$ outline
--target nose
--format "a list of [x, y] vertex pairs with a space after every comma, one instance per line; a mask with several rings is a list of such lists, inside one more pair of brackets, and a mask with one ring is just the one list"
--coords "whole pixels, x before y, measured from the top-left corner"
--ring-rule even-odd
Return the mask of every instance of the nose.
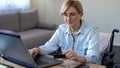
[[66, 17], [66, 21], [69, 22], [71, 21], [71, 18], [70, 17]]
[[68, 20], [72, 19], [68, 16], [65, 18]]
[[69, 14], [67, 17], [66, 15], [66, 19], [69, 19], [67, 20], [71, 19], [71, 17]]

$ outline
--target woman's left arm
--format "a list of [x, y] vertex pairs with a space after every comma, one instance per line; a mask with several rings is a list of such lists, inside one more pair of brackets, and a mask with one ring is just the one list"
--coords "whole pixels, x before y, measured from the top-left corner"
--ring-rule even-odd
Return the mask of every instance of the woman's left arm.
[[98, 28], [97, 28], [93, 30], [90, 36], [90, 38], [88, 48], [85, 56], [84, 57], [86, 58], [86, 62], [97, 63], [98, 65], [100, 58], [99, 51], [98, 38]]

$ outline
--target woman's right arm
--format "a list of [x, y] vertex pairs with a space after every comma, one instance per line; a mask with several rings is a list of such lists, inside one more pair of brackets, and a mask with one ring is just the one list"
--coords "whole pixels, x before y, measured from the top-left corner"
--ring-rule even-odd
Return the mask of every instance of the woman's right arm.
[[57, 50], [59, 47], [57, 46], [59, 41], [59, 35], [60, 37], [59, 32], [59, 28], [58, 28], [51, 38], [50, 39], [50, 40], [45, 43], [45, 44], [40, 46], [39, 49], [40, 47], [40, 53], [43, 54], [49, 54]]
[[[61, 34], [62, 30], [61, 32], [61, 26], [59, 26], [59, 27], [50, 39], [51, 40], [47, 41], [44, 45], [42, 45], [38, 48], [34, 48], [29, 51], [31, 55], [37, 55], [36, 54], [36, 53], [39, 54], [37, 53], [44, 54], [49, 54], [57, 50], [59, 47], [58, 48], [59, 39], [61, 36], [60, 32]], [[35, 54], [34, 54], [34, 53], [35, 53]]]
[[56, 30], [56, 31], [53, 35], [50, 40], [45, 43], [46, 44], [39, 46], [41, 47], [29, 49], [28, 52], [29, 52], [31, 56], [36, 56], [38, 53], [43, 54], [48, 54], [53, 52], [59, 48], [57, 47], [58, 41], [58, 30]]

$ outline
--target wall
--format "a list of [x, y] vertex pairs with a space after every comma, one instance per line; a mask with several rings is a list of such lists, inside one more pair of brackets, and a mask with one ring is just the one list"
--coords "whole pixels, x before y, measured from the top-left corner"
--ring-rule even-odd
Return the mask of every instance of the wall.
[[44, 0], [30, 0], [31, 6], [30, 4], [31, 9], [38, 9], [39, 13], [39, 20], [42, 22], [44, 22], [45, 18], [44, 7]]
[[40, 14], [39, 18], [40, 16], [40, 21], [45, 22], [50, 22], [54, 23], [58, 25], [62, 23], [63, 23], [62, 18], [59, 14], [59, 11], [62, 4], [64, 0], [31, 0], [31, 9], [38, 9], [39, 11], [39, 16]]
[[[120, 0], [80, 0], [83, 5], [84, 9], [84, 14], [83, 19], [87, 22], [95, 25], [98, 26], [101, 32], [110, 32], [115, 28], [119, 29], [120, 31]], [[63, 21], [62, 17], [59, 14], [60, 7], [64, 1], [65, 0], [31, 0], [31, 6], [32, 10], [34, 8], [39, 9], [40, 21], [43, 22], [49, 22], [56, 23], [58, 25], [65, 22]], [[115, 43], [115, 45], [119, 45], [120, 47], [120, 32], [118, 35], [116, 32], [115, 37], [114, 45]]]

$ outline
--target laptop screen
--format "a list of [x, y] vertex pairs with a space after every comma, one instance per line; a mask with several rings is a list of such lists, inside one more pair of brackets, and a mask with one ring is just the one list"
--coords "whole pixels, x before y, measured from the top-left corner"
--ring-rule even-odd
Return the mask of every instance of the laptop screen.
[[4, 55], [8, 57], [10, 57], [16, 59], [18, 59], [16, 60], [22, 62], [20, 63], [24, 62], [32, 65], [36, 65], [34, 61], [27, 51], [26, 47], [25, 47], [20, 38], [20, 36], [15, 35], [11, 34], [7, 34], [3, 33], [0, 32], [0, 51], [2, 51], [3, 55], [4, 57]]

